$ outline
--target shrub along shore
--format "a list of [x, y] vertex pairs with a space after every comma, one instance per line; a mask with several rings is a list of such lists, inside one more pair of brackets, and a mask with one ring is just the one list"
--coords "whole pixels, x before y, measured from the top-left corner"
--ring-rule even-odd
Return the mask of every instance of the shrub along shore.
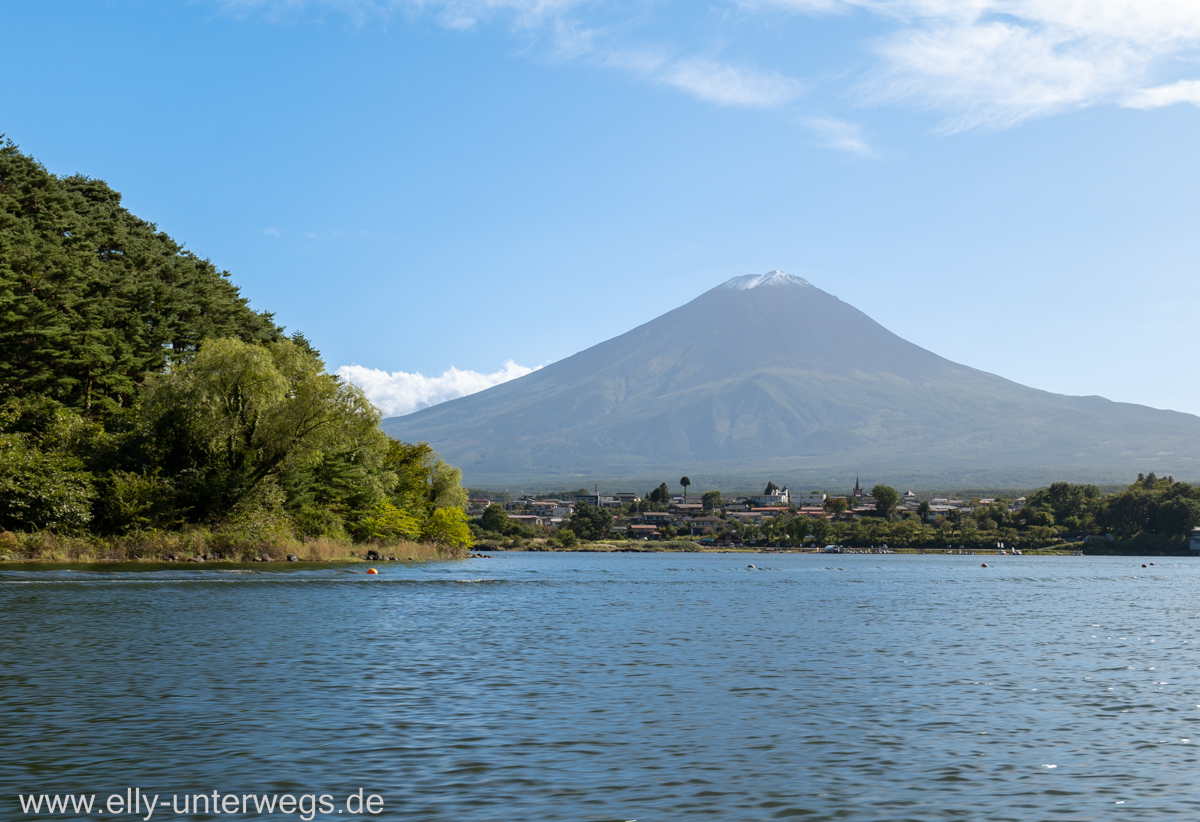
[[377, 562], [434, 561], [460, 559], [468, 557], [468, 548], [456, 545], [447, 546], [411, 541], [360, 543], [323, 537], [306, 539], [282, 539], [267, 543], [230, 544], [202, 528], [184, 532], [151, 532], [128, 534], [117, 537], [104, 537], [54, 534], [49, 532], [25, 533], [0, 532], [0, 569], [5, 563], [74, 564], [212, 562], [233, 563], [274, 562]]

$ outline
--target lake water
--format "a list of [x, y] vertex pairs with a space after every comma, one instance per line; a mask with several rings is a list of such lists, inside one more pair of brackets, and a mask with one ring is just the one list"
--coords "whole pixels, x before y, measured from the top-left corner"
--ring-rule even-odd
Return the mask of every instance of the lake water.
[[[382, 814], [338, 817], [398, 820], [1000, 820], [1195, 819], [1200, 813], [1200, 560], [1091, 557], [986, 557], [903, 556], [511, 554], [451, 563], [381, 566], [381, 576], [367, 577], [361, 565], [260, 572], [171, 567], [146, 573], [0, 570], [0, 819], [22, 819], [17, 793], [92, 792], [105, 796], [133, 787], [167, 797], [203, 791], [346, 795], [361, 788], [383, 798]], [[160, 806], [153, 819], [223, 819], [228, 815], [180, 814]]]

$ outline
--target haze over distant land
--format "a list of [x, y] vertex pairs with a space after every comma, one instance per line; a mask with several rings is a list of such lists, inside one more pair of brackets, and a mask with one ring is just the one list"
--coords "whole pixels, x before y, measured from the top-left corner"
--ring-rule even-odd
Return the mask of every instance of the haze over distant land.
[[1200, 479], [1200, 417], [1093, 397], [1073, 397], [1037, 390], [948, 360], [896, 336], [858, 310], [800, 278], [778, 272], [734, 278], [647, 324], [518, 379], [382, 423], [386, 432], [406, 441], [425, 440], [458, 467], [469, 484], [576, 486], [596, 481], [670, 480], [683, 471], [700, 484], [752, 482], [768, 478], [798, 486], [841, 486], [856, 473], [878, 480], [924, 487], [1024, 487], [1062, 479], [1128, 483], [1140, 470]]

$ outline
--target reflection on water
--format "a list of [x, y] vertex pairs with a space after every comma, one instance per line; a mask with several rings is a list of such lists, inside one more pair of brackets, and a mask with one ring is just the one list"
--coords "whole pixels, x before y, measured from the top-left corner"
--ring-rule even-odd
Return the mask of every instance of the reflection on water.
[[1200, 804], [1193, 782], [1200, 744], [1199, 561], [1164, 559], [1146, 569], [1134, 558], [998, 557], [983, 569], [977, 557], [512, 554], [427, 566], [387, 564], [371, 579], [358, 566], [266, 571], [168, 568], [147, 572], [29, 571], [0, 567], [0, 788], [0, 818], [17, 818], [17, 792], [114, 790], [344, 793], [362, 787], [386, 797], [384, 819], [457, 820], [722, 819], [995, 820], [1196, 818]]

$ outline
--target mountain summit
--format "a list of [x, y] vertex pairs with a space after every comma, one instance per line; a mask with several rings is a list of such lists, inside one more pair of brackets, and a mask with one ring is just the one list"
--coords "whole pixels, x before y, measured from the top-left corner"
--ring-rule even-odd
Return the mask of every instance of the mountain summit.
[[427, 440], [471, 482], [554, 482], [556, 477], [648, 478], [676, 468], [733, 481], [768, 476], [806, 483], [840, 478], [857, 469], [893, 481], [981, 486], [1034, 484], [1055, 479], [1126, 481], [1139, 471], [1173, 472], [1178, 476], [1200, 476], [1200, 417], [1090, 397], [1070, 397], [1034, 389], [952, 362], [896, 336], [861, 312], [801, 278], [775, 271], [731, 279], [684, 305], [626, 333], [506, 384], [383, 422], [382, 429], [401, 440]]
[[774, 286], [778, 287], [797, 286], [813, 288], [812, 284], [805, 279], [789, 275], [779, 270], [775, 270], [763, 275], [747, 275], [730, 279], [717, 288], [736, 290], [747, 290], [762, 286]]

